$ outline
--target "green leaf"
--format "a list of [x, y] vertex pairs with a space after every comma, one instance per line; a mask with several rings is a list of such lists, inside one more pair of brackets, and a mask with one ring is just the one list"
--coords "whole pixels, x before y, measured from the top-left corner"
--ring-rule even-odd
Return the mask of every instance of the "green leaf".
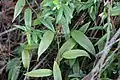
[[42, 24], [40, 22], [40, 18], [39, 17], [34, 20], [33, 21], [32, 25], [34, 26]]
[[70, 39], [66, 41], [59, 50], [56, 60], [57, 59], [58, 62], [61, 57], [62, 59], [62, 54], [66, 51], [71, 50], [76, 44], [76, 42], [72, 39]]
[[61, 20], [63, 13], [63, 8], [61, 7], [58, 11], [58, 13], [56, 19], [56, 23], [57, 23]]
[[53, 0], [53, 2], [56, 6], [57, 9], [60, 9], [60, 1], [58, 0]]
[[90, 58], [89, 54], [85, 51], [83, 50], [75, 49], [77, 50], [70, 50], [63, 53], [62, 57], [66, 59], [74, 59], [81, 56], [85, 56]]
[[61, 72], [59, 67], [56, 61], [55, 61], [53, 66], [53, 70], [54, 80], [62, 80]]
[[47, 49], [53, 40], [54, 36], [54, 33], [53, 32], [48, 30], [48, 31], [45, 32], [42, 39], [41, 40], [40, 44], [39, 45], [38, 52], [38, 56], [37, 60], [39, 60], [39, 58], [43, 52]]
[[104, 30], [103, 26], [95, 26], [93, 27], [88, 29], [91, 30]]
[[90, 22], [89, 22], [85, 24], [79, 29], [79, 30], [84, 33], [86, 32], [90, 24]]
[[74, 63], [75, 65], [76, 59], [71, 59], [69, 60], [68, 60], [70, 68], [73, 68]]
[[70, 8], [68, 7], [70, 6], [64, 5], [63, 6], [64, 10], [64, 14], [68, 14], [66, 15], [69, 16], [70, 18], [74, 17], [72, 15], [72, 12]]
[[52, 20], [48, 18], [49, 19], [43, 19], [41, 18], [40, 20], [43, 25], [54, 32], [55, 32], [55, 30], [52, 23]]
[[95, 21], [95, 14], [96, 16], [95, 7], [94, 6], [90, 6], [92, 7], [88, 9], [89, 14], [93, 21]]
[[80, 71], [80, 67], [79, 60], [77, 58], [76, 60], [73, 66], [72, 65], [73, 73], [79, 73]]
[[8, 80], [11, 80], [12, 74], [14, 69], [10, 69], [10, 71], [8, 73]]
[[27, 31], [25, 26], [15, 25], [14, 26], [22, 30]]
[[102, 43], [102, 41], [103, 43], [106, 38], [107, 38], [107, 34], [106, 34], [101, 38], [99, 39], [95, 45], [95, 46]]
[[34, 70], [30, 72], [28, 72], [25, 74], [26, 76], [35, 77], [46, 77], [52, 75], [52, 70], [48, 69], [36, 69], [38, 70]]
[[70, 29], [69, 30], [69, 25], [65, 18], [64, 19], [63, 15], [60, 21], [60, 24], [62, 24], [62, 28], [63, 32], [65, 35], [65, 37], [69, 37]]
[[70, 23], [71, 23], [71, 19], [73, 16], [72, 17], [72, 12], [70, 8], [66, 5], [63, 5], [63, 12], [65, 16], [65, 21], [66, 19], [67, 24]]
[[11, 80], [17, 80], [18, 77], [20, 72], [20, 67], [15, 67], [12, 72], [12, 75]]
[[112, 8], [111, 11], [111, 16], [115, 16], [120, 15], [120, 6], [116, 6]]
[[37, 45], [38, 41], [38, 37], [36, 32], [34, 30], [32, 33], [32, 37], [33, 43], [34, 41]]
[[6, 72], [17, 66], [20, 66], [21, 62], [20, 63], [20, 58], [13, 58], [13, 59], [7, 62], [6, 68]]
[[48, 18], [49, 16], [53, 14], [53, 11], [49, 11], [44, 14], [44, 19]]
[[94, 56], [95, 54], [95, 50], [93, 45], [86, 35], [83, 35], [85, 34], [80, 31], [75, 30], [71, 32], [71, 35], [74, 40], [80, 45], [84, 48], [89, 52], [93, 54]]
[[31, 35], [29, 32], [27, 35], [27, 41], [30, 46], [32, 44]]
[[28, 50], [23, 50], [22, 53], [22, 58], [23, 66], [26, 68], [28, 68], [30, 63], [30, 56]]
[[64, 52], [72, 49], [76, 44], [76, 42], [72, 39], [70, 39], [66, 41], [62, 46], [59, 51], [60, 54], [64, 53]]
[[31, 27], [32, 19], [32, 12], [30, 8], [27, 8], [25, 11], [24, 15], [25, 25], [27, 27]]
[[18, 0], [18, 1], [15, 6], [14, 16], [12, 22], [16, 19], [16, 17], [20, 14], [22, 10], [25, 5], [25, 0]]

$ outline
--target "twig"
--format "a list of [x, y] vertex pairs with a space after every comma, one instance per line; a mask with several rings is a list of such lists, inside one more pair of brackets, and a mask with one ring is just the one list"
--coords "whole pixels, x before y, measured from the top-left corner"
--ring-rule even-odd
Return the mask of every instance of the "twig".
[[37, 13], [36, 12], [32, 7], [28, 1], [29, 0], [26, 0], [27, 3], [31, 9], [35, 14], [37, 17]]
[[116, 40], [120, 35], [120, 27], [118, 30], [112, 38], [109, 43], [108, 47], [104, 49], [103, 53], [101, 57], [96, 65], [89, 74], [82, 79], [83, 80], [95, 80], [95, 78], [94, 77], [98, 75], [101, 71], [103, 67], [102, 64], [103, 64], [106, 57], [112, 47], [113, 43], [117, 41]]
[[37, 64], [32, 70], [33, 70], [37, 69], [41, 64], [41, 62], [42, 64], [44, 60], [48, 57], [49, 53]]
[[10, 29], [5, 31], [1, 33], [0, 32], [0, 36], [1, 36], [8, 33], [13, 31], [17, 29], [17, 27]]

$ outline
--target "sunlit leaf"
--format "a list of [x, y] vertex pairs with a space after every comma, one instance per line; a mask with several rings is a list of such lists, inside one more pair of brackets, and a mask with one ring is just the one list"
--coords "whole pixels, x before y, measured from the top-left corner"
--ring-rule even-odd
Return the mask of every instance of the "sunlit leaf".
[[55, 61], [53, 66], [53, 70], [54, 80], [62, 80], [61, 72], [59, 67], [56, 61]]
[[66, 59], [73, 59], [81, 56], [85, 56], [90, 58], [88, 53], [86, 51], [77, 49], [75, 50], [70, 50], [63, 53], [62, 57]]
[[26, 68], [28, 68], [30, 63], [30, 56], [28, 50], [23, 50], [22, 54], [22, 58], [23, 66]]
[[12, 22], [16, 19], [16, 18], [21, 12], [25, 4], [25, 0], [18, 0], [15, 6], [14, 15]]
[[52, 75], [52, 70], [48, 69], [36, 69], [38, 70], [34, 70], [30, 72], [28, 72], [25, 74], [26, 76], [35, 77], [46, 77]]
[[75, 30], [71, 32], [71, 35], [74, 40], [80, 45], [84, 48], [89, 52], [93, 54], [94, 56], [95, 54], [95, 50], [93, 45], [86, 35], [83, 35], [85, 34], [80, 31]]
[[43, 52], [47, 49], [53, 40], [54, 36], [54, 33], [53, 32], [48, 30], [48, 31], [45, 32], [42, 39], [41, 40], [40, 45], [39, 43], [38, 54], [38, 59], [36, 60], [39, 60], [39, 58]]

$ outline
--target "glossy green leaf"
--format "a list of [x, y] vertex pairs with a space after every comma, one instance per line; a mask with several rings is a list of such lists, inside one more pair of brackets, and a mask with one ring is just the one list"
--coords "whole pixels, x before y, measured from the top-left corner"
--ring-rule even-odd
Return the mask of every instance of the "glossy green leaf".
[[80, 31], [75, 30], [71, 32], [71, 35], [74, 40], [80, 45], [84, 48], [89, 52], [93, 54], [94, 56], [95, 54], [95, 50], [93, 45], [86, 35], [83, 35], [85, 34]]
[[61, 70], [60, 69], [56, 61], [55, 61], [53, 66], [53, 70], [54, 80], [62, 80]]
[[34, 70], [30, 72], [28, 72], [25, 74], [26, 76], [35, 77], [46, 77], [52, 75], [52, 70], [48, 69], [36, 69], [38, 70]]
[[25, 25], [27, 27], [31, 27], [32, 19], [32, 12], [30, 8], [27, 8], [25, 11], [24, 15]]
[[16, 19], [16, 17], [20, 14], [22, 10], [25, 5], [25, 0], [18, 0], [15, 6], [14, 15], [12, 22]]
[[83, 50], [75, 49], [77, 50], [70, 50], [63, 53], [62, 57], [66, 59], [74, 59], [81, 56], [85, 56], [90, 58], [89, 54], [85, 51]]
[[111, 11], [111, 16], [115, 16], [120, 15], [120, 6], [116, 6], [112, 8]]
[[38, 59], [36, 60], [39, 60], [39, 58], [43, 52], [47, 49], [53, 40], [54, 36], [54, 33], [53, 32], [48, 30], [48, 31], [45, 32], [42, 39], [41, 40], [40, 45], [39, 43], [38, 54]]
[[90, 24], [90, 22], [89, 22], [85, 24], [79, 29], [79, 30], [84, 33], [86, 32]]
[[26, 68], [28, 68], [30, 63], [30, 56], [28, 50], [23, 50], [22, 53], [22, 58], [23, 66]]

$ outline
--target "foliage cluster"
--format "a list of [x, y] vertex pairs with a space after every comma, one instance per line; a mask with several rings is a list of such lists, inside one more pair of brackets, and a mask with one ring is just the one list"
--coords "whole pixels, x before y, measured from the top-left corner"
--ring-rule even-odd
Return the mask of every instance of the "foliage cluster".
[[[14, 51], [16, 57], [12, 59], [7, 63], [6, 70], [8, 73], [8, 80], [29, 80], [34, 79], [40, 76], [39, 80], [54, 80], [68, 80], [82, 80], [80, 79], [87, 80], [88, 80], [84, 77], [92, 71], [96, 69], [96, 67], [98, 68], [96, 74], [97, 72], [99, 73], [94, 76], [93, 80], [95, 80], [95, 77], [98, 76], [97, 79], [103, 80], [107, 80], [116, 79], [120, 74], [120, 38], [115, 38], [115, 41], [111, 44], [110, 43], [111, 40], [114, 35], [119, 29], [119, 25], [116, 25], [115, 20], [119, 20], [120, 14], [120, 2], [109, 0], [53, 0], [43, 0], [39, 3], [38, 3], [34, 0], [18, 0], [15, 6], [13, 21], [13, 22], [17, 21], [18, 16], [22, 15], [22, 18], [25, 20], [19, 24], [13, 25], [16, 27], [21, 31], [21, 35], [24, 35], [24, 42], [19, 45]], [[99, 64], [101, 59], [101, 63], [100, 67], [97, 67], [97, 64]], [[109, 45], [114, 45], [113, 48]], [[23, 7], [27, 5], [30, 7]], [[107, 48], [111, 49], [107, 52], [105, 52], [109, 49]], [[104, 57], [101, 55], [106, 54]], [[92, 80], [90, 76], [89, 79], [90, 80]], [[34, 4], [36, 6], [33, 8]], [[102, 62], [103, 59], [103, 64]], [[46, 66], [43, 65], [48, 65]], [[35, 77], [33, 78], [30, 77]], [[45, 78], [42, 77], [47, 77]]]

